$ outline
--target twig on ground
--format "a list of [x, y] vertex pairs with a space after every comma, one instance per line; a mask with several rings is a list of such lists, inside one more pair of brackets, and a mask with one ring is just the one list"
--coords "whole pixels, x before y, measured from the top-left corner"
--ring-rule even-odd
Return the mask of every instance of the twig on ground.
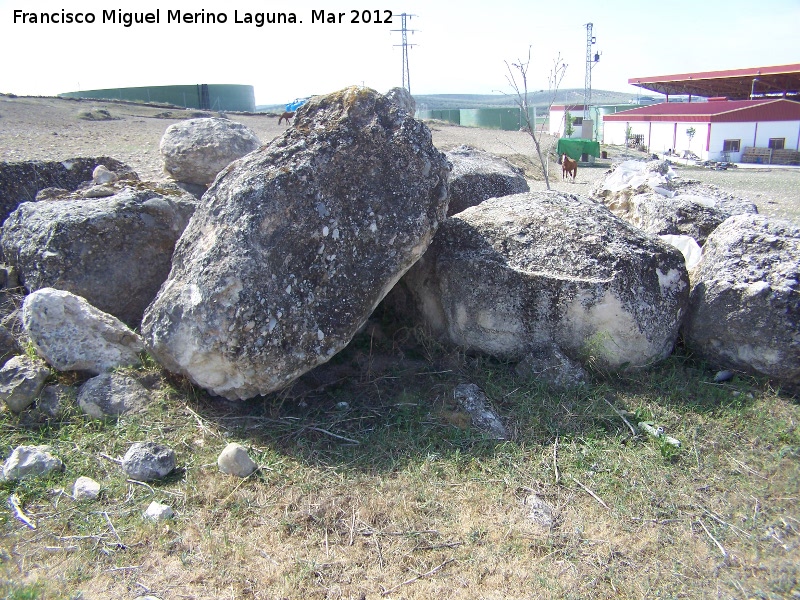
[[573, 475], [570, 474], [571, 479], [576, 483], [590, 495], [607, 510], [611, 510], [606, 503], [589, 488], [576, 479]]
[[116, 464], [121, 465], [123, 461], [121, 459], [112, 457], [104, 453], [98, 453], [98, 456]]
[[8, 499], [7, 503], [12, 510], [16, 518], [21, 521], [31, 529], [36, 529], [36, 525], [33, 520], [26, 515], [22, 509], [19, 499], [15, 494], [11, 494]]
[[381, 596], [385, 596], [400, 588], [401, 587], [412, 583], [428, 576], [435, 574], [445, 566], [455, 560], [455, 558], [451, 557], [440, 564], [436, 567], [426, 572], [415, 577], [405, 581], [389, 589], [385, 590], [381, 593]]
[[118, 541], [119, 548], [125, 549], [126, 547], [115, 528], [109, 516], [104, 510], [101, 514], [103, 515], [108, 524], [110, 529]]
[[307, 426], [303, 428], [309, 430], [310, 430], [322, 433], [331, 436], [331, 437], [345, 441], [355, 445], [360, 445], [359, 441], [336, 434], [324, 429], [312, 426]]
[[560, 476], [557, 464], [557, 456], [558, 436], [557, 436], [554, 443], [553, 448], [553, 464], [554, 470], [555, 484], [559, 484]]
[[603, 399], [606, 403], [623, 421], [628, 427], [631, 431], [632, 435], [637, 436], [637, 432], [630, 422], [627, 419], [622, 412], [617, 409], [608, 399], [604, 398]]
[[698, 518], [698, 522], [701, 526], [710, 539], [713, 541], [720, 551], [722, 553], [723, 557], [727, 557], [727, 553], [724, 548], [721, 544], [710, 532], [706, 527], [702, 520]]

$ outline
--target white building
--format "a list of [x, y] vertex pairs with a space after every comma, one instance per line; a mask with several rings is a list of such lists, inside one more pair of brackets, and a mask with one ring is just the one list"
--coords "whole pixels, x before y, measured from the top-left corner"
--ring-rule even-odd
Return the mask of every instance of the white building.
[[[637, 135], [650, 152], [664, 152], [671, 149], [679, 154], [688, 149], [704, 160], [727, 160], [739, 163], [746, 147], [800, 150], [800, 102], [771, 98], [752, 100], [728, 100], [724, 98], [710, 98], [708, 102], [690, 103], [661, 103], [603, 116], [603, 144], [624, 145], [629, 137]], [[694, 131], [693, 137], [687, 134], [687, 130]]]

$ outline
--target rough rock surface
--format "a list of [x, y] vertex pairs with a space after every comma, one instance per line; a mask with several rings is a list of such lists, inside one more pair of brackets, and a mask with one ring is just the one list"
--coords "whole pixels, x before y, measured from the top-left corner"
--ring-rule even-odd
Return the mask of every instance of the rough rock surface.
[[140, 364], [138, 353], [144, 350], [144, 344], [139, 336], [118, 319], [95, 308], [84, 299], [69, 292], [48, 288], [42, 288], [27, 296], [23, 304], [23, 327], [39, 354], [48, 364], [61, 371], [85, 371], [97, 374], [122, 366], [131, 366]]
[[522, 170], [514, 166], [506, 160], [488, 153], [464, 145], [445, 154], [453, 167], [450, 180], [448, 217], [478, 204], [489, 198], [505, 196], [530, 191]]
[[667, 357], [673, 348], [688, 299], [688, 278], [682, 253], [617, 218], [605, 208], [585, 198], [557, 192], [538, 192], [491, 199], [449, 218], [440, 229], [429, 250], [404, 279], [426, 324], [440, 337], [463, 348], [517, 360], [536, 349], [555, 343], [571, 359], [589, 360], [603, 368], [639, 367]]
[[82, 183], [92, 180], [94, 169], [101, 164], [117, 174], [132, 174], [131, 168], [110, 157], [79, 157], [62, 161], [46, 161], [0, 162], [0, 224], [4, 221], [8, 216], [20, 203], [32, 201], [36, 198], [38, 192], [46, 188], [60, 188], [70, 191], [76, 190]]
[[100, 419], [118, 416], [127, 413], [142, 410], [152, 401], [149, 393], [140, 382], [133, 378], [120, 373], [104, 373], [88, 380], [80, 388], [77, 396], [78, 404], [83, 412], [94, 418]]
[[726, 192], [717, 187], [694, 180], [677, 177], [667, 161], [653, 160], [649, 161], [625, 161], [616, 165], [610, 173], [593, 186], [590, 195], [600, 200], [615, 214], [648, 232], [659, 235], [687, 235], [693, 237], [699, 245], [703, 245], [709, 234], [727, 218], [737, 214], [756, 214], [757, 209], [754, 203]]
[[217, 174], [233, 161], [257, 149], [262, 144], [257, 136], [246, 126], [227, 119], [213, 117], [184, 120], [168, 127], [160, 142], [160, 150], [164, 163], [164, 171], [177, 181], [193, 184], [208, 185], [213, 181]]
[[29, 292], [48, 287], [65, 290], [86, 298], [92, 305], [132, 326], [137, 326], [146, 307], [154, 297], [169, 272], [174, 245], [188, 222], [196, 203], [193, 197], [174, 186], [155, 186], [151, 188], [144, 184], [123, 187], [111, 197], [94, 199], [73, 195], [68, 199], [21, 204], [4, 223], [2, 231], [2, 247], [7, 262], [18, 269], [21, 282]]
[[408, 112], [410, 116], [414, 116], [416, 109], [416, 102], [412, 95], [404, 87], [396, 87], [391, 89], [386, 93], [386, 97], [400, 107]]
[[458, 384], [454, 390], [454, 400], [470, 415], [472, 425], [492, 438], [499, 440], [505, 440], [509, 439], [508, 431], [497, 414], [493, 409], [485, 393], [476, 384]]
[[752, 215], [739, 215], [726, 220], [707, 240], [701, 261], [691, 273], [692, 284], [689, 310], [683, 330], [685, 342], [692, 352], [719, 368], [726, 368], [769, 377], [793, 391], [800, 390], [800, 275], [800, 228], [787, 221]]
[[516, 365], [515, 372], [519, 377], [533, 377], [544, 382], [551, 387], [565, 389], [575, 387], [586, 384], [589, 380], [589, 376], [581, 364], [569, 358], [555, 345], [549, 345], [538, 349], [533, 350], [528, 354]]
[[1, 368], [12, 356], [23, 353], [15, 337], [8, 328], [3, 325], [0, 325], [0, 366]]
[[11, 411], [19, 413], [34, 403], [44, 386], [45, 381], [51, 372], [42, 361], [23, 355], [11, 357], [0, 370], [0, 399], [4, 400]]
[[39, 446], [29, 446], [24, 445], [16, 447], [3, 465], [2, 474], [2, 479], [9, 480], [17, 480], [30, 476], [34, 477], [46, 475], [55, 470], [61, 470], [64, 466], [61, 460], [50, 453], [51, 448], [45, 445]]
[[132, 479], [139, 481], [150, 481], [164, 478], [173, 471], [176, 465], [176, 456], [174, 450], [166, 446], [153, 442], [137, 442], [132, 445], [123, 458], [122, 467], [126, 474]]
[[229, 166], [214, 182], [176, 247], [171, 274], [145, 315], [142, 325], [143, 337], [157, 360], [169, 370], [184, 375], [211, 392], [234, 400], [275, 391], [342, 350], [399, 278], [424, 253], [446, 212], [448, 162], [432, 145], [429, 129], [383, 96], [369, 89], [350, 88], [334, 94], [314, 97], [298, 110], [293, 126], [275, 141]]

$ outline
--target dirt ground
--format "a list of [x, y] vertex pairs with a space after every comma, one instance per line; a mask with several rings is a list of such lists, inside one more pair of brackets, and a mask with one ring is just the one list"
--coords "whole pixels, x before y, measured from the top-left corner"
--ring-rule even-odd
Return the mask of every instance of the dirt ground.
[[[16, 97], [0, 94], [0, 161], [43, 160], [60, 160], [82, 156], [111, 156], [129, 165], [144, 179], [156, 180], [164, 178], [159, 151], [160, 139], [168, 126], [192, 115], [192, 111], [135, 104], [41, 97]], [[800, 223], [800, 169], [782, 169], [772, 168], [717, 171], [693, 167], [674, 167], [678, 175], [714, 184], [754, 202], [762, 214], [784, 218]], [[430, 122], [434, 145], [444, 151], [464, 144], [504, 157], [533, 175], [535, 148], [529, 136], [522, 132], [493, 130], [454, 126], [439, 122]], [[562, 182], [558, 164], [550, 163], [551, 188], [586, 195], [595, 181], [603, 176], [614, 161], [626, 157], [624, 149], [609, 148], [609, 161], [598, 162], [594, 167], [581, 167], [575, 182]], [[279, 125], [277, 115], [229, 114], [228, 118], [246, 124], [266, 143], [282, 133], [287, 125]], [[530, 179], [531, 190], [546, 189], [544, 182]], [[86, 114], [102, 118], [110, 116], [109, 120], [87, 120]], [[545, 145], [550, 148], [556, 140], [546, 135]], [[642, 157], [640, 153], [628, 151], [630, 157]]]

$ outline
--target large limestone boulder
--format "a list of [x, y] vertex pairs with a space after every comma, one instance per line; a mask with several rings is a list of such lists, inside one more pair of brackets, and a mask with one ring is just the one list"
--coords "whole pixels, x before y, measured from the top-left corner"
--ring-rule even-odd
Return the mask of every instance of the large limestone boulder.
[[521, 169], [515, 167], [506, 160], [467, 146], [462, 146], [446, 153], [453, 167], [450, 182], [448, 217], [478, 204], [489, 198], [505, 196], [530, 191]]
[[557, 192], [535, 192], [488, 200], [446, 220], [428, 251], [403, 279], [425, 322], [440, 337], [464, 349], [515, 360], [555, 343], [566, 356], [606, 368], [641, 367], [667, 357], [674, 346], [688, 298], [688, 277], [681, 252], [617, 218], [605, 208], [585, 198]]
[[718, 368], [732, 369], [769, 377], [793, 391], [800, 390], [800, 257], [800, 228], [787, 221], [755, 215], [739, 215], [728, 219], [707, 239], [701, 261], [691, 273], [692, 284], [689, 309], [683, 331], [686, 344], [693, 353]]
[[118, 319], [91, 306], [85, 299], [68, 292], [51, 288], [43, 288], [26, 296], [23, 305], [23, 327], [39, 355], [49, 364], [60, 371], [83, 371], [98, 374], [123, 366], [140, 365], [138, 354], [144, 350], [143, 342], [139, 336]]
[[169, 278], [144, 316], [142, 334], [156, 359], [169, 370], [185, 375], [205, 389], [230, 399], [242, 399], [277, 390], [342, 349], [369, 317], [370, 313], [411, 265], [424, 253], [446, 212], [448, 160], [433, 147], [429, 130], [385, 97], [369, 89], [350, 88], [333, 94], [315, 97], [298, 110], [293, 127], [270, 144], [233, 163], [216, 179], [177, 245]]
[[8, 216], [21, 203], [35, 200], [38, 192], [47, 188], [58, 188], [69, 191], [74, 191], [83, 183], [93, 179], [93, 173], [98, 165], [103, 165], [118, 176], [138, 178], [128, 166], [115, 159], [107, 157], [77, 157], [62, 161], [40, 161], [0, 162], [0, 224], [4, 221]]
[[84, 298], [95, 307], [118, 318], [131, 327], [137, 326], [147, 305], [152, 301], [169, 272], [174, 246], [194, 210], [196, 202], [194, 198], [176, 187], [150, 187], [143, 184], [131, 187], [125, 186], [104, 198], [88, 198], [77, 193], [60, 200], [23, 203], [11, 214], [2, 227], [2, 247], [6, 260], [18, 270], [20, 281], [29, 292], [48, 287], [69, 291]]
[[164, 171], [177, 181], [191, 184], [206, 185], [210, 184], [221, 170], [233, 161], [251, 152], [261, 146], [260, 139], [245, 125], [227, 119], [214, 117], [190, 119], [176, 123], [167, 128], [160, 142], [160, 151], [164, 164]]
[[400, 107], [408, 112], [410, 116], [414, 116], [416, 109], [416, 102], [408, 90], [402, 87], [394, 87], [387, 92], [385, 96]]
[[661, 235], [684, 235], [692, 237], [701, 247], [710, 233], [728, 217], [738, 214], [756, 214], [757, 210], [755, 204], [748, 200], [731, 194], [713, 185], [677, 176], [667, 161], [658, 160], [644, 161], [631, 160], [616, 164], [611, 172], [593, 186], [590, 195], [601, 201], [616, 215], [652, 234]]

